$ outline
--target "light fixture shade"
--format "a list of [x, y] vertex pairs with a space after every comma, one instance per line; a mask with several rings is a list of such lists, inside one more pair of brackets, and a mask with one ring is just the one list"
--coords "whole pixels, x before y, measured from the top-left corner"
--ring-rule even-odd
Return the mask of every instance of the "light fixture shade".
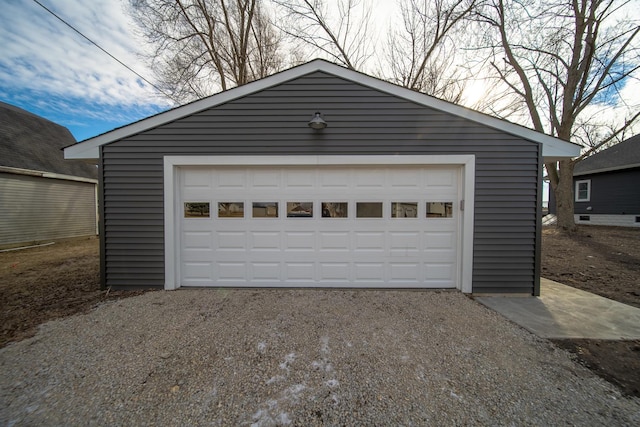
[[327, 124], [323, 119], [320, 112], [316, 112], [313, 118], [308, 122], [308, 126], [312, 128], [312, 129], [319, 130], [323, 129], [327, 127]]

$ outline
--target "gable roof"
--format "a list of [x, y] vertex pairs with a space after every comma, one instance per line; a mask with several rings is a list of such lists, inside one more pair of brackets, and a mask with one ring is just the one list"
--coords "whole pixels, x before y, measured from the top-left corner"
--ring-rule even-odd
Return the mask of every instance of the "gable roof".
[[577, 157], [580, 153], [580, 146], [535, 131], [494, 117], [408, 89], [320, 59], [317, 59], [307, 63], [233, 89], [228, 90], [147, 118], [65, 148], [65, 157], [69, 159], [98, 159], [100, 146], [116, 141], [222, 104], [260, 91], [311, 73], [320, 71], [418, 104], [470, 120], [484, 125], [543, 145], [543, 155], [548, 162], [555, 159]]
[[574, 169], [574, 176], [606, 172], [631, 168], [640, 167], [640, 134], [638, 134], [593, 155], [592, 155], [577, 163]]
[[68, 129], [41, 117], [14, 106], [0, 102], [0, 167], [4, 167], [6, 172], [13, 169], [42, 172], [93, 179], [97, 179], [97, 171], [95, 166], [81, 161], [65, 160], [62, 151], [63, 147], [76, 143], [75, 139]]

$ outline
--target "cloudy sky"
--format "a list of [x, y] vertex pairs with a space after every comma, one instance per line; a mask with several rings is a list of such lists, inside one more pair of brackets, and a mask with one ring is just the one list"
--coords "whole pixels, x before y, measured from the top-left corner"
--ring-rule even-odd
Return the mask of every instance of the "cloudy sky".
[[[83, 140], [171, 108], [171, 103], [136, 75], [83, 38], [44, 9], [35, 0], [3, 0], [0, 17], [0, 101], [15, 105], [69, 128], [79, 142]], [[125, 10], [125, 0], [37, 0], [145, 78], [152, 80], [152, 74], [139, 58], [145, 43], [135, 34], [135, 28]], [[376, 24], [385, 29], [392, 14], [392, 0], [369, 0], [375, 2]], [[640, 84], [638, 80], [633, 80], [623, 89], [622, 99], [628, 98], [632, 102], [636, 102]], [[591, 107], [595, 116], [609, 115], [623, 117], [610, 105], [605, 104]], [[475, 92], [472, 84], [469, 92]]]
[[[3, 0], [0, 26], [0, 101], [17, 106], [69, 128], [77, 140], [83, 140], [169, 108], [169, 104], [141, 79], [77, 34], [32, 0]], [[136, 37], [121, 0], [38, 0], [113, 55], [143, 76], [150, 79], [152, 74], [139, 59], [141, 44]]]

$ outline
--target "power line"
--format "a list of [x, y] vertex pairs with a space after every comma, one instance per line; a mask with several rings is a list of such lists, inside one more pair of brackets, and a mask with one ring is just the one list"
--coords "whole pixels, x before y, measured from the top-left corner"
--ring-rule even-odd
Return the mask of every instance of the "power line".
[[124, 63], [99, 45], [55, 13], [37, 0], [32, 0], [37, 4], [64, 24], [89, 42], [113, 59], [137, 76], [145, 82], [167, 97], [175, 102], [177, 102], [172, 96], [166, 93], [161, 89], [153, 83], [148, 80], [143, 76]]

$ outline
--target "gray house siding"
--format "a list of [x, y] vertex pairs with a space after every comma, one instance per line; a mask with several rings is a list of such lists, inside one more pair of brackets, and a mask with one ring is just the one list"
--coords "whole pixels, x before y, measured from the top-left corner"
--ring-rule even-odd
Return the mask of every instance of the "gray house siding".
[[[591, 180], [590, 202], [574, 202], [574, 213], [581, 215], [622, 215], [636, 214], [640, 213], [640, 187], [637, 182], [640, 182], [640, 168], [634, 168], [630, 169], [621, 170], [592, 174], [587, 174], [573, 177], [573, 191], [575, 191], [575, 181]], [[549, 192], [549, 203], [550, 213], [556, 213], [555, 198], [553, 192]], [[593, 209], [587, 210], [588, 206]]]
[[[574, 177], [574, 181], [585, 180], [591, 180], [591, 193], [589, 202], [575, 202], [575, 214], [609, 214], [613, 215], [634, 214], [640, 214], [640, 168], [608, 172], [591, 175], [583, 175]], [[591, 206], [591, 210], [586, 209]]]
[[[289, 82], [175, 121], [101, 147], [104, 200], [104, 285], [121, 288], [163, 287], [164, 281], [163, 200], [163, 155], [211, 155], [378, 154], [383, 155], [450, 154], [476, 154], [475, 216], [473, 292], [534, 293], [536, 254], [538, 182], [541, 161], [538, 144], [338, 78], [317, 72]], [[320, 133], [311, 131], [306, 124], [315, 111], [321, 111], [329, 127]]]
[[0, 172], [0, 246], [4, 247], [48, 240], [92, 235], [96, 236], [96, 184], [91, 183], [39, 177]]

